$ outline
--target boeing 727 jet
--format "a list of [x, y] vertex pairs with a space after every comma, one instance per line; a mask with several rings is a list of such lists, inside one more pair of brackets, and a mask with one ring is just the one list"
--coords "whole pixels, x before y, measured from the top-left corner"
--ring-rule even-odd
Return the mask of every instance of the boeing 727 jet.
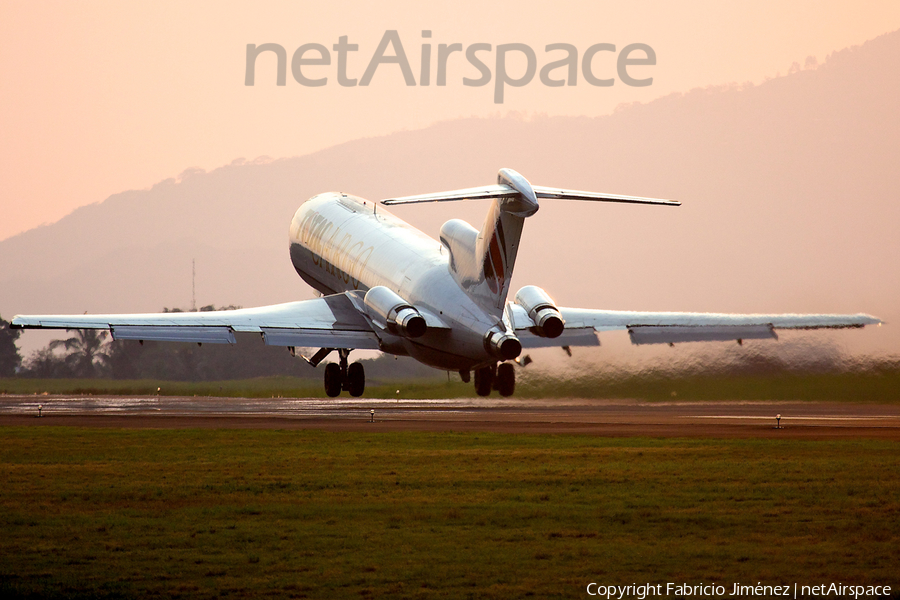
[[[467, 383], [473, 373], [476, 393], [485, 397], [495, 390], [507, 397], [515, 391], [515, 363], [524, 348], [598, 346], [597, 331], [626, 330], [634, 344], [775, 338], [777, 329], [857, 328], [881, 322], [870, 315], [731, 314], [621, 311], [559, 307], [543, 289], [530, 285], [520, 288], [510, 302], [508, 290], [525, 221], [539, 210], [539, 201], [558, 199], [679, 206], [673, 201], [534, 186], [512, 169], [500, 169], [496, 185], [372, 202], [352, 195], [330, 192], [313, 196], [297, 209], [290, 226], [290, 258], [298, 274], [323, 296], [318, 298], [256, 308], [196, 313], [15, 316], [12, 328], [109, 329], [114, 339], [234, 344], [236, 332], [259, 332], [267, 345], [317, 349], [306, 360], [315, 367], [334, 352], [339, 360], [324, 366], [325, 393], [333, 397], [344, 391], [361, 397], [366, 385], [362, 362], [347, 363], [353, 349], [372, 349], [413, 358], [438, 369], [457, 371]], [[387, 211], [382, 206], [485, 198], [492, 203], [480, 230], [456, 218], [443, 224], [438, 242]]]

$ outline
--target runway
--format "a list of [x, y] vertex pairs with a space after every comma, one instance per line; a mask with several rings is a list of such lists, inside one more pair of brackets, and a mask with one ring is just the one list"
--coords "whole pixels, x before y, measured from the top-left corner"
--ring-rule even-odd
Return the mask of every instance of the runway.
[[203, 397], [131, 396], [26, 396], [4, 395], [0, 397], [0, 425], [52, 425], [136, 428], [228, 428], [321, 429], [337, 431], [479, 431], [588, 434], [605, 436], [706, 437], [748, 437], [826, 439], [872, 438], [900, 440], [900, 405], [799, 402], [645, 402], [630, 400], [479, 398], [421, 400], [362, 398], [285, 398], [263, 399]]

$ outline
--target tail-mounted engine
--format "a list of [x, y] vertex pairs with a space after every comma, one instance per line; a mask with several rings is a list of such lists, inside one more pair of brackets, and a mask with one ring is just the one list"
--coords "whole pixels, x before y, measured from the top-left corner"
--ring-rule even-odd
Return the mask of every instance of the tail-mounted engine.
[[369, 289], [364, 298], [364, 302], [368, 314], [377, 325], [396, 335], [409, 338], [417, 338], [424, 335], [427, 328], [425, 319], [415, 308], [398, 295], [386, 287], [382, 286], [376, 286]]
[[518, 338], [514, 335], [493, 328], [485, 335], [484, 342], [485, 347], [490, 354], [503, 361], [516, 359], [521, 353], [522, 345]]
[[538, 287], [529, 285], [519, 289], [514, 301], [525, 309], [535, 325], [531, 332], [542, 337], [555, 338], [561, 335], [564, 329], [564, 322], [560, 313], [554, 302], [544, 290]]

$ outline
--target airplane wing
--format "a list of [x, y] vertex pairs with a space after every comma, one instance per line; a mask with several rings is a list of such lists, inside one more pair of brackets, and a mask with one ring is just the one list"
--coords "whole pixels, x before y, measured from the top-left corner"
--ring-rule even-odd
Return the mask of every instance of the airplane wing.
[[236, 343], [234, 332], [259, 332], [267, 345], [351, 349], [379, 349], [379, 339], [356, 305], [356, 299], [349, 294], [343, 293], [313, 299], [255, 308], [222, 311], [171, 313], [89, 315], [16, 315], [11, 322], [11, 328], [69, 329], [109, 329], [114, 339], [210, 343]]
[[849, 315], [819, 314], [802, 315], [798, 314], [746, 314], [651, 312], [617, 311], [565, 308], [559, 308], [568, 328], [590, 327], [596, 331], [611, 330], [627, 330], [633, 344], [674, 343], [694, 341], [727, 341], [732, 340], [777, 338], [776, 329], [860, 328], [866, 325], [881, 324], [880, 319], [864, 314]]
[[777, 339], [776, 329], [788, 329], [859, 328], [883, 323], [879, 318], [864, 314], [847, 315], [825, 314], [740, 314], [617, 311], [559, 307], [559, 311], [565, 322], [564, 334], [557, 338], [541, 338], [531, 332], [533, 323], [524, 310], [516, 305], [511, 305], [511, 319], [524, 347], [540, 347], [598, 345], [593, 334], [598, 331], [627, 330], [633, 344], [676, 343], [696, 341], [741, 341], [747, 339]]

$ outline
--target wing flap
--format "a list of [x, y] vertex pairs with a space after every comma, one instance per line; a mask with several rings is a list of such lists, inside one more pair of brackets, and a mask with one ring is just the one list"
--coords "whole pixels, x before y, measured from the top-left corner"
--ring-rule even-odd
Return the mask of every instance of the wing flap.
[[371, 330], [367, 332], [361, 331], [310, 329], [296, 328], [292, 329], [286, 328], [262, 328], [266, 345], [278, 346], [315, 347], [345, 349], [379, 349], [379, 341], [377, 337]]
[[542, 348], [572, 346], [600, 346], [600, 341], [595, 331], [591, 328], [585, 329], [567, 329], [559, 336], [555, 338], [551, 338], [538, 336], [526, 330], [515, 332], [521, 344], [524, 349]]
[[627, 329], [632, 343], [637, 345], [646, 344], [667, 343], [672, 344], [677, 343], [699, 341], [729, 341], [749, 339], [777, 339], [777, 335], [771, 325], [739, 325], [735, 326], [635, 326]]
[[236, 342], [233, 330], [229, 327], [211, 326], [204, 327], [192, 326], [142, 326], [114, 325], [110, 328], [114, 340], [129, 340], [152, 341], [214, 343], [222, 343], [235, 344]]

